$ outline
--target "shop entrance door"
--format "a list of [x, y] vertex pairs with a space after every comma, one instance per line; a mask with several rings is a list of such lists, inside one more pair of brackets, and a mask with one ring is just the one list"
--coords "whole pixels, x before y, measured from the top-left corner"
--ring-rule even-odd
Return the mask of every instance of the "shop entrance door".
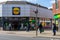
[[19, 22], [17, 21], [13, 21], [12, 24], [12, 30], [18, 30], [18, 26]]

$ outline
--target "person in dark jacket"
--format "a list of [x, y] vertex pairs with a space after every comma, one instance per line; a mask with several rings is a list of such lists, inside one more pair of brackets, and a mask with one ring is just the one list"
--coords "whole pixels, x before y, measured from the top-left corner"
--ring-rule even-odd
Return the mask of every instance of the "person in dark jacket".
[[20, 30], [21, 26], [21, 22], [20, 24], [19, 22], [18, 27], [17, 29]]
[[57, 24], [53, 23], [53, 34], [55, 37], [56, 33], [56, 25]]
[[42, 29], [43, 29], [42, 23], [40, 23], [39, 28], [40, 33], [42, 33]]

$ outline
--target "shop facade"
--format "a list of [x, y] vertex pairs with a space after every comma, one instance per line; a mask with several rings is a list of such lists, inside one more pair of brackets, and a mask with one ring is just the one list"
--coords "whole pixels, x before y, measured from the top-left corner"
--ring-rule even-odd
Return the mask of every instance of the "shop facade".
[[[0, 7], [1, 9], [0, 10], [2, 11], [0, 12], [1, 15], [0, 16], [1, 17], [2, 23], [1, 23], [3, 28], [3, 30], [9, 30], [10, 29], [9, 24], [11, 24], [11, 30], [20, 30], [20, 29], [23, 29], [26, 30], [28, 27], [30, 23], [30, 26], [32, 26], [32, 23], [34, 25], [34, 28], [33, 27], [30, 27], [30, 29], [34, 29], [35, 28], [35, 18], [36, 18], [36, 14], [35, 14], [36, 9], [38, 10], [37, 19], [38, 19], [38, 25], [40, 22], [43, 22], [43, 25], [47, 25], [45, 24], [46, 22], [50, 22], [46, 24], [50, 24], [51, 23], [51, 19], [53, 19], [52, 11], [45, 7], [41, 6], [41, 5], [33, 4], [33, 3], [30, 3], [25, 1], [7, 1], [7, 2], [4, 2], [0, 4], [1, 6]], [[48, 20], [48, 19], [50, 19]], [[21, 25], [19, 26], [19, 25]], [[20, 27], [20, 26], [22, 26]], [[44, 22], [45, 22], [45, 23]], [[18, 26], [19, 26], [19, 27]]]

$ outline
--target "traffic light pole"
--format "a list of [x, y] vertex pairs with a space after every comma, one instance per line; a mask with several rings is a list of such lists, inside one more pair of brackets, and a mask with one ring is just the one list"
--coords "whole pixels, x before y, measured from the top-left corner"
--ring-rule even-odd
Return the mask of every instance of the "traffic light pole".
[[36, 15], [36, 38], [38, 34], [37, 29], [38, 31], [37, 20], [37, 12]]
[[37, 29], [38, 31], [37, 19], [38, 10], [37, 8], [35, 12], [36, 16], [36, 38], [38, 34]]
[[36, 38], [38, 34], [38, 30], [37, 32], [38, 28], [37, 21], [39, 20], [37, 20], [38, 8], [38, 4], [36, 10], [37, 11], [34, 11], [36, 15], [35, 19], [36, 17], [35, 21], [36, 19], [36, 24], [35, 22], [36, 26], [35, 24], [36, 32]]

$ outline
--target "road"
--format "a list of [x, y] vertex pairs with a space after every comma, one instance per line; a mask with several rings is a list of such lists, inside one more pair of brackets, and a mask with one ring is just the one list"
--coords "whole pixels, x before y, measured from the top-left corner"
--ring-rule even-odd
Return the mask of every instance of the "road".
[[0, 40], [60, 40], [60, 39], [55, 39], [49, 38], [37, 37], [24, 37], [18, 36], [8, 35], [0, 34]]

